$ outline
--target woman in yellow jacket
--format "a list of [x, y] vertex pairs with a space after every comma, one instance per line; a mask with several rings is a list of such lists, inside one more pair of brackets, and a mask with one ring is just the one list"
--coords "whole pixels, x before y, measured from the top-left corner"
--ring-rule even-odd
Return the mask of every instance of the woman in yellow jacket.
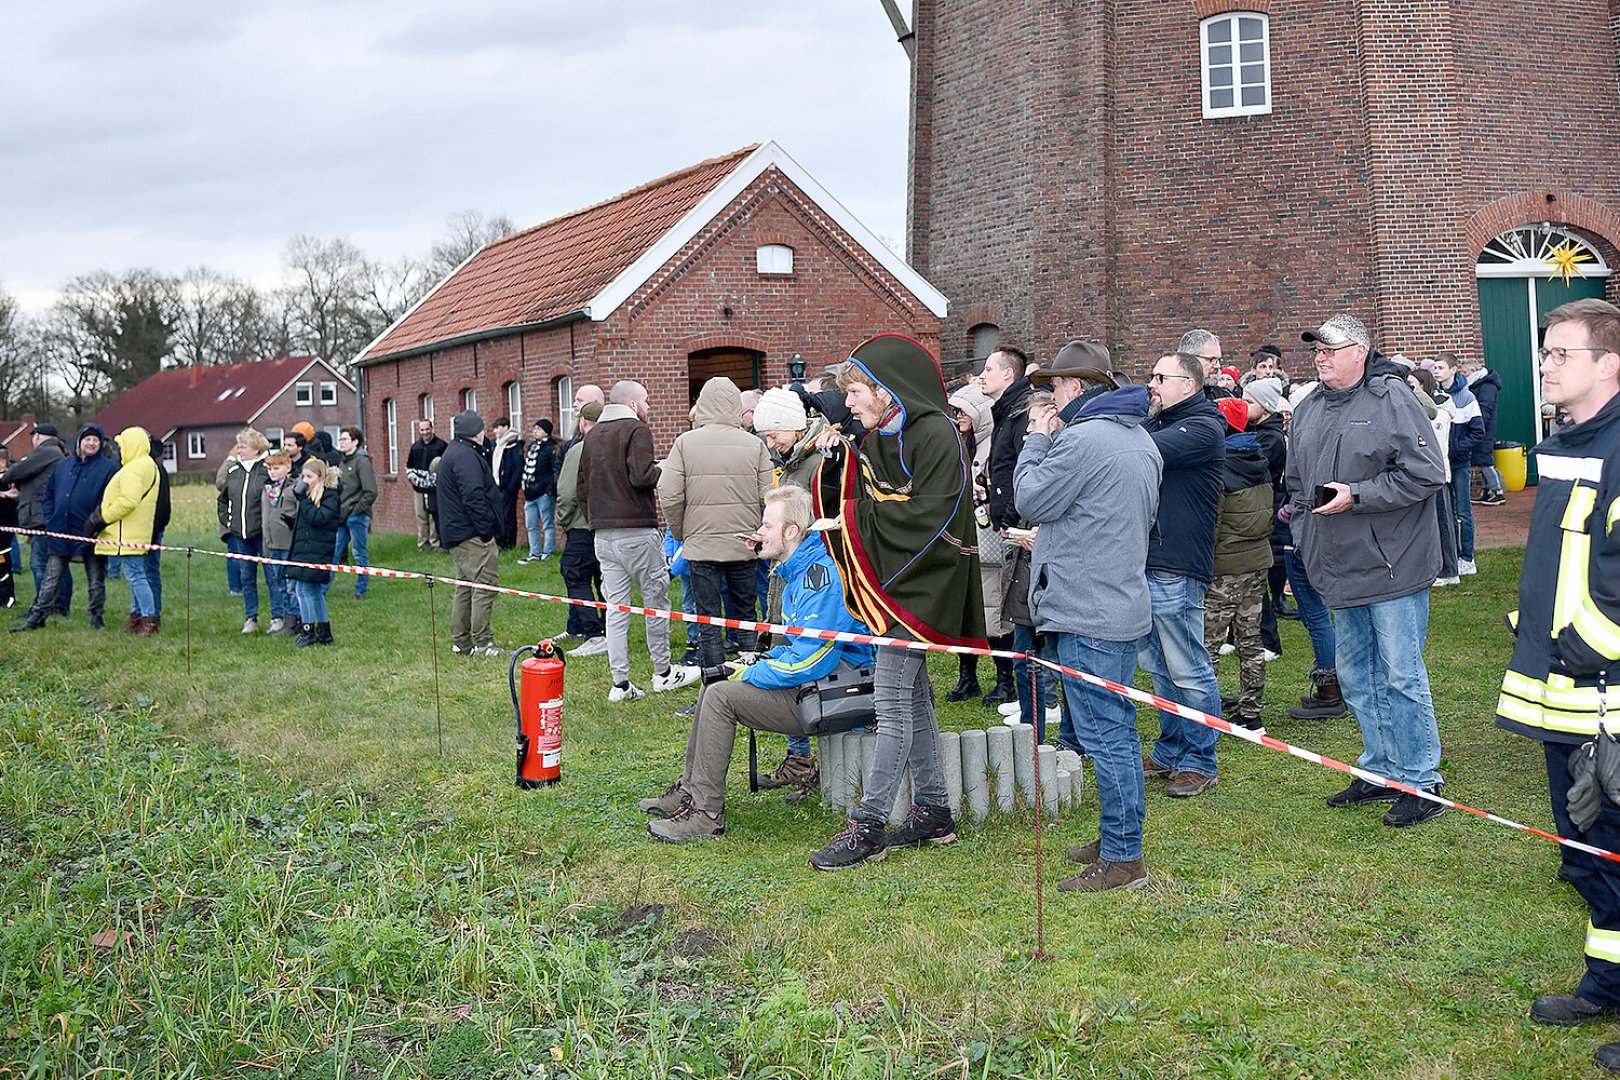
[[122, 466], [105, 488], [99, 512], [103, 526], [97, 533], [96, 555], [117, 556], [131, 591], [131, 613], [123, 631], [147, 637], [157, 632], [155, 597], [143, 549], [118, 547], [118, 543], [151, 543], [160, 488], [158, 471], [161, 467], [150, 455], [151, 440], [145, 429], [131, 425], [116, 437]]

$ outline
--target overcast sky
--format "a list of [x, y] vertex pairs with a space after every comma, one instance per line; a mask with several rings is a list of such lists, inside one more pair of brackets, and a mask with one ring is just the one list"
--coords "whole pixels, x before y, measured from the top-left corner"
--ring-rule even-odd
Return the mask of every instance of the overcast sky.
[[822, 0], [790, 6], [735, 0], [564, 2], [557, 0], [319, 0], [266, 0], [252, 5], [188, 0], [58, 0], [50, 4], [7, 3], [0, 98], [0, 286], [37, 310], [67, 277], [92, 270], [146, 267], [173, 274], [198, 264], [270, 285], [279, 280], [282, 249], [292, 235], [347, 236], [375, 258], [423, 253], [460, 209], [508, 215], [521, 229], [694, 162], [773, 137], [873, 231], [899, 244], [904, 230], [908, 68], [878, 0]]

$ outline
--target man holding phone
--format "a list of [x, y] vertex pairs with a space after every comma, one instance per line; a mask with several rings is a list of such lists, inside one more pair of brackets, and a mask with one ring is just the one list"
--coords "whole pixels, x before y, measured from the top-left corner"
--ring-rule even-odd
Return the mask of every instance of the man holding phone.
[[[1405, 383], [1405, 372], [1373, 349], [1365, 325], [1343, 313], [1301, 336], [1313, 348], [1320, 387], [1294, 409], [1286, 474], [1296, 551], [1334, 616], [1339, 681], [1345, 699], [1361, 727], [1364, 744], [1358, 767], [1420, 790], [1439, 791], [1441, 747], [1423, 653], [1428, 624], [1428, 592], [1439, 571], [1439, 523], [1432, 501], [1445, 483], [1444, 447], [1435, 446], [1427, 416]], [[1393, 801], [1383, 822], [1396, 827], [1419, 824], [1445, 812], [1441, 804], [1358, 780], [1327, 800], [1335, 808]]]

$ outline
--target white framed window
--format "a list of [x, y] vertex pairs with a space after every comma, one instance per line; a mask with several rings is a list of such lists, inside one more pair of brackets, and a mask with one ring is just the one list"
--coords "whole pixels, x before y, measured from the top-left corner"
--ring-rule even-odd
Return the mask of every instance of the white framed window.
[[432, 395], [428, 393], [422, 393], [418, 399], [418, 415], [420, 419], [430, 421], [434, 420], [434, 405]]
[[294, 388], [296, 406], [305, 407], [313, 405], [313, 382], [296, 382]]
[[334, 406], [338, 404], [337, 382], [333, 381], [321, 381], [320, 386], [320, 405], [325, 406]]
[[476, 389], [472, 388], [465, 388], [460, 391], [461, 411], [476, 411], [477, 407], [477, 396]]
[[507, 415], [510, 421], [511, 427], [516, 432], [523, 433], [521, 389], [519, 382], [514, 381], [506, 384], [506, 401]]
[[1220, 15], [1204, 20], [1200, 25], [1203, 116], [1207, 118], [1271, 113], [1271, 79], [1269, 55], [1269, 17], [1263, 13], [1238, 11]]
[[175, 443], [171, 441], [166, 441], [161, 444], [161, 460], [170, 471], [174, 471], [174, 467], [177, 460], [177, 449]]
[[280, 449], [284, 448], [285, 433], [283, 428], [279, 427], [266, 427], [264, 434], [273, 449]]
[[341, 433], [341, 425], [328, 425], [322, 429], [327, 433], [334, 449], [336, 447], [338, 439]]
[[571, 438], [574, 432], [575, 416], [573, 405], [574, 394], [571, 376], [565, 375], [556, 378], [553, 382], [556, 414], [558, 418], [557, 433], [563, 439]]
[[757, 272], [763, 275], [791, 275], [794, 269], [794, 248], [780, 244], [767, 244], [756, 248], [756, 260]]
[[203, 431], [187, 432], [188, 459], [201, 459], [206, 457], [205, 439]]
[[384, 406], [387, 437], [387, 471], [391, 474], [398, 473], [398, 439], [396, 405], [395, 399], [385, 399]]

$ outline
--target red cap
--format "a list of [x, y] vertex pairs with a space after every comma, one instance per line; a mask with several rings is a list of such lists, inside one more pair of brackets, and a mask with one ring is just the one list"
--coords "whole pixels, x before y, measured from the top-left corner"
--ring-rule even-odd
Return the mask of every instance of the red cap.
[[1236, 383], [1241, 380], [1241, 373], [1234, 367], [1227, 367], [1219, 370], [1221, 374], [1229, 376]]
[[1248, 419], [1248, 405], [1242, 398], [1223, 398], [1215, 401], [1215, 405], [1225, 418], [1229, 426], [1236, 431], [1240, 432], [1245, 429]]

